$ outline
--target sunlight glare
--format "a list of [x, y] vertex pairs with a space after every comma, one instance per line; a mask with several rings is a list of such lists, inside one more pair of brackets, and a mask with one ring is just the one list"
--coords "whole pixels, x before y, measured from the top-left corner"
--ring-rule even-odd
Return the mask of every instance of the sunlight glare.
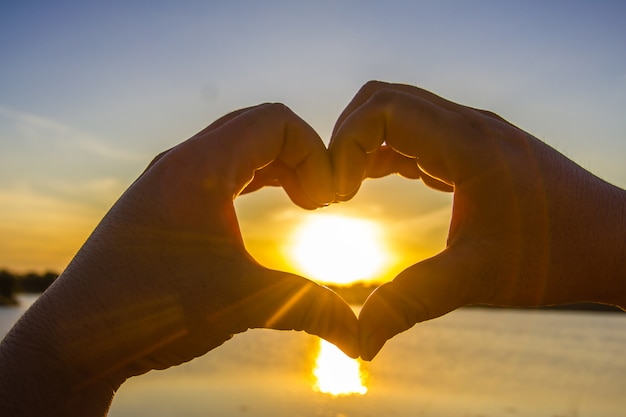
[[320, 214], [320, 215], [307, 216], [307, 220], [296, 230], [289, 252], [290, 256], [301, 269], [306, 276], [328, 283], [347, 284], [357, 281], [373, 278], [385, 268], [390, 258], [389, 253], [383, 245], [383, 235], [381, 229], [376, 223], [366, 220], [353, 217]]
[[319, 392], [336, 396], [352, 395], [353, 394], [363, 395], [367, 392], [367, 388], [364, 384], [364, 375], [357, 360], [350, 358], [334, 345], [320, 338], [319, 352], [317, 356], [313, 373], [316, 379], [314, 389]]

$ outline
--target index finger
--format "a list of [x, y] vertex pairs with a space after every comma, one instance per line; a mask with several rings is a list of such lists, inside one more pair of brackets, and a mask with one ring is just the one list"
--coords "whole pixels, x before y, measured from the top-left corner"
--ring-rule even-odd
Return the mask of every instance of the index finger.
[[340, 125], [332, 139], [329, 148], [335, 172], [335, 187], [338, 195], [349, 195], [357, 189], [366, 174], [368, 155], [378, 150], [384, 143], [398, 153], [416, 159], [417, 165], [429, 175], [449, 184], [451, 175], [445, 171], [445, 163], [430, 164], [430, 170], [423, 166], [425, 159], [441, 158], [447, 135], [441, 130], [449, 130], [449, 126], [455, 123], [457, 114], [421, 98], [395, 90], [379, 90], [376, 94], [349, 114]]
[[391, 90], [401, 92], [419, 97], [448, 110], [455, 111], [461, 107], [474, 110], [480, 112], [484, 115], [502, 121], [506, 121], [499, 116], [493, 113], [486, 111], [463, 106], [448, 100], [433, 93], [415, 86], [403, 84], [385, 82], [373, 80], [368, 82], [362, 86], [355, 96], [342, 112], [338, 118], [335, 124], [332, 135], [334, 137], [341, 125], [350, 114], [367, 101], [380, 90]]
[[380, 90], [391, 90], [401, 92], [423, 98], [444, 108], [452, 108], [458, 105], [426, 90], [413, 86], [404, 84], [390, 83], [379, 81], [370, 81], [363, 85], [355, 96], [341, 113], [335, 124], [332, 135], [334, 137], [341, 125], [350, 114], [367, 101]]
[[234, 199], [252, 180], [256, 171], [265, 167], [276, 160], [296, 173], [297, 181], [285, 181], [282, 185], [290, 196], [297, 194], [297, 198], [291, 198], [303, 205], [314, 205], [318, 207], [328, 204], [335, 198], [332, 183], [332, 171], [328, 154], [323, 142], [311, 127], [284, 105], [271, 103], [250, 108], [216, 128], [194, 137], [201, 149], [200, 153], [211, 159], [210, 164], [214, 166], [210, 173]]
[[415, 159], [420, 170], [437, 181], [452, 186], [469, 177], [474, 168], [489, 166], [489, 155], [493, 150], [495, 136], [489, 131], [493, 126], [484, 120], [484, 115], [474, 110], [445, 100], [431, 94], [412, 94], [399, 89], [379, 89], [364, 102], [346, 116], [336, 130], [329, 147], [335, 172], [335, 188], [339, 196], [353, 194], [365, 177], [369, 155], [377, 151], [383, 143], [402, 155]]

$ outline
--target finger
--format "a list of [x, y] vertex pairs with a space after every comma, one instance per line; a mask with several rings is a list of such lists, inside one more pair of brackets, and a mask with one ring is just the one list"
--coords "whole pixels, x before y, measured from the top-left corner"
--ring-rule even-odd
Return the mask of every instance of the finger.
[[321, 203], [311, 198], [309, 194], [305, 192], [301, 184], [301, 176], [293, 169], [285, 169], [284, 164], [280, 161], [275, 161], [272, 165], [276, 180], [283, 188], [293, 203], [307, 210], [313, 210], [318, 208], [321, 206], [329, 204], [329, 202]]
[[276, 160], [267, 166], [255, 172], [253, 179], [240, 194], [250, 193], [266, 186], [282, 186], [285, 191], [293, 203], [303, 208], [311, 210], [319, 208], [319, 204], [312, 200], [303, 190], [300, 184], [300, 178], [296, 169], [290, 168], [280, 160]]
[[267, 176], [262, 173], [264, 171], [257, 171], [254, 176], [251, 182], [246, 185], [246, 187], [238, 194], [242, 195], [254, 192], [264, 187], [277, 187], [281, 186], [279, 180], [274, 176]]
[[453, 192], [455, 188], [451, 185], [436, 178], [434, 178], [427, 174], [423, 172], [420, 177], [425, 185], [429, 187], [438, 191], [447, 192]]
[[417, 96], [394, 90], [380, 90], [348, 116], [337, 131], [330, 145], [330, 152], [335, 174], [335, 187], [338, 195], [348, 195], [358, 188], [366, 174], [368, 155], [376, 151], [383, 143], [402, 155], [417, 159], [418, 167], [431, 178], [452, 187], [457, 182], [470, 176], [476, 168], [484, 169], [490, 162], [488, 156], [492, 150], [492, 138], [488, 135], [475, 134], [477, 121], [471, 118], [479, 114], [472, 110], [470, 114], [455, 112], [453, 106], [442, 107], [437, 104]]
[[366, 178], [380, 178], [392, 174], [397, 174], [409, 179], [419, 179], [422, 174], [417, 165], [416, 159], [408, 157], [397, 152], [387, 146], [381, 146], [380, 148], [367, 155]]
[[373, 292], [364, 304], [359, 316], [361, 356], [366, 360], [373, 359], [388, 339], [410, 328], [417, 323], [443, 315], [459, 307], [475, 301], [475, 295], [480, 291], [490, 292], [490, 288], [482, 288], [480, 277], [483, 271], [477, 264], [476, 257], [465, 256], [457, 251], [446, 250], [439, 255], [419, 263], [405, 270], [392, 281], [383, 285]]
[[[294, 118], [293, 122], [286, 125], [285, 136], [285, 141], [279, 160], [288, 167], [295, 171], [301, 186], [295, 187], [296, 182], [292, 181], [294, 185], [290, 187], [285, 178], [279, 178], [285, 190], [294, 202], [305, 197], [302, 191], [310, 198], [311, 202], [326, 205], [334, 200], [333, 177], [331, 161], [326, 146], [311, 126], [290, 111], [290, 115]], [[298, 204], [305, 208], [303, 204]], [[292, 175], [292, 179], [296, 177]]]
[[329, 289], [299, 276], [278, 271], [264, 269], [254, 280], [263, 284], [248, 299], [246, 304], [249, 320], [249, 327], [283, 330], [302, 330], [310, 334], [319, 336], [336, 345], [349, 356], [355, 358], [359, 356], [358, 321], [352, 309], [347, 305], [343, 299]]
[[[425, 185], [436, 190], [446, 192], [451, 192], [455, 189], [448, 184], [430, 176], [422, 171], [418, 167], [416, 158], [412, 158], [401, 154], [397, 152], [388, 146], [384, 145], [378, 149], [370, 153], [366, 154], [366, 170], [364, 176], [366, 178], [380, 178], [388, 175], [395, 174], [411, 179], [422, 179]], [[337, 201], [347, 201], [354, 197], [358, 190], [355, 190], [347, 195], [339, 195]]]
[[397, 152], [388, 146], [383, 146], [369, 155], [366, 171], [366, 178], [380, 178], [392, 174], [397, 174], [403, 177], [411, 179], [420, 179], [428, 186], [439, 191], [451, 192], [455, 189], [450, 185], [430, 176], [422, 171], [418, 166], [416, 158], [412, 158], [401, 154]]
[[332, 172], [329, 158], [324, 144], [312, 128], [285, 106], [280, 104], [265, 104], [250, 109], [231, 119], [218, 128], [198, 138], [212, 159], [216, 160], [221, 180], [236, 197], [253, 179], [256, 171], [265, 167], [275, 161], [279, 161], [295, 173], [295, 181], [286, 181], [282, 184], [290, 197], [297, 194], [299, 198], [308, 200], [305, 205], [319, 207], [327, 204], [333, 200], [334, 194], [332, 187]]
[[[443, 108], [453, 111], [457, 111], [461, 106], [426, 90], [411, 85], [390, 83], [379, 81], [369, 81], [361, 88], [339, 116], [335, 124], [331, 138], [334, 137], [342, 123], [347, 119], [349, 115], [367, 101], [380, 90], [391, 90], [413, 95], [433, 103]], [[484, 112], [498, 118], [499, 116], [489, 112]]]
[[[453, 187], [432, 177], [420, 170], [415, 159], [399, 154], [389, 147], [383, 145], [381, 148], [367, 155], [366, 169], [365, 178], [380, 178], [392, 174], [396, 174], [409, 179], [422, 179], [425, 185], [436, 190], [446, 192], [450, 192], [455, 191]], [[359, 189], [355, 189], [354, 191], [346, 195], [336, 195], [336, 201], [350, 201], [357, 193]]]
[[252, 181], [248, 184], [246, 186], [238, 195], [242, 195], [254, 192], [262, 188], [267, 187], [279, 187], [281, 184], [275, 179], [271, 180], [265, 179], [260, 178], [255, 175]]
[[233, 111], [219, 118], [214, 121], [208, 126], [193, 136], [199, 136], [204, 135], [210, 132], [219, 128], [230, 121], [239, 116], [247, 112], [260, 106], [259, 104], [255, 106], [251, 106]]
[[397, 174], [406, 178], [417, 179], [421, 178], [421, 173], [414, 158], [409, 158], [398, 153], [386, 146], [382, 147], [370, 153], [366, 153], [364, 157], [365, 172], [360, 175], [361, 180], [358, 182], [357, 187], [347, 194], [344, 193], [336, 195], [336, 201], [350, 201], [357, 193], [361, 183], [366, 178], [380, 178], [392, 174]]
[[[254, 107], [247, 107], [249, 108], [240, 109], [223, 116], [212, 123], [194, 136], [199, 136], [218, 128], [232, 119]], [[160, 153], [155, 157], [151, 161], [138, 178], [142, 176], [148, 171], [160, 160], [171, 151], [174, 147]]]
[[363, 111], [352, 112], [349, 119], [341, 125], [341, 129], [332, 137], [329, 147], [334, 173], [334, 188], [338, 200], [347, 200], [349, 196], [354, 195], [367, 175], [367, 170], [372, 154], [379, 149], [385, 140], [384, 127], [384, 119], [375, 113], [367, 114]]

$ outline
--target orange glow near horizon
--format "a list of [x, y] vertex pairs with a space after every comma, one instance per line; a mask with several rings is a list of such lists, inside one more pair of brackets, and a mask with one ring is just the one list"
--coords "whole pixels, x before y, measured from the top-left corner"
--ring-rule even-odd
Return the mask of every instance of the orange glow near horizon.
[[368, 390], [364, 383], [365, 375], [361, 368], [360, 362], [347, 356], [338, 348], [332, 344], [320, 338], [319, 350], [317, 355], [313, 372], [313, 376], [315, 377], [314, 390], [326, 394], [334, 396], [357, 395], [362, 395], [366, 394]]
[[324, 283], [341, 284], [349, 284], [359, 281], [365, 281], [370, 280], [383, 272], [389, 265], [391, 256], [385, 245], [382, 229], [376, 223], [360, 218], [344, 216], [319, 214], [310, 216], [296, 228], [291, 244], [287, 250], [291, 260], [307, 276]]

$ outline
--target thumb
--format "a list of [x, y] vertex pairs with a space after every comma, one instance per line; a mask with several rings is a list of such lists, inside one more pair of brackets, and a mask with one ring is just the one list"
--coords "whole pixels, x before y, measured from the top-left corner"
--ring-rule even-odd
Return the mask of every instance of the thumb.
[[284, 272], [261, 268], [260, 276], [253, 280], [261, 284], [261, 288], [256, 291], [247, 304], [247, 310], [250, 328], [264, 328], [282, 330], [302, 330], [310, 334], [319, 336], [334, 344], [349, 356], [355, 358], [359, 356], [358, 323], [356, 316], [347, 303], [332, 290], [297, 275]]
[[361, 357], [365, 360], [372, 360], [390, 338], [410, 328], [417, 323], [443, 315], [457, 308], [473, 301], [472, 293], [476, 290], [471, 276], [477, 276], [476, 260], [468, 256], [463, 256], [455, 250], [448, 249], [438, 255], [407, 268], [392, 281], [381, 286], [374, 291], [365, 302], [359, 316]]

